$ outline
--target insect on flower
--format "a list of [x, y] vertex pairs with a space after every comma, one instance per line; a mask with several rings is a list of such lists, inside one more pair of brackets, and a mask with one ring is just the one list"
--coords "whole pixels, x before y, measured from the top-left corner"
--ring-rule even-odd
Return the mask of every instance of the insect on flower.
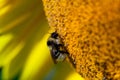
[[53, 32], [49, 38], [48, 37], [47, 46], [49, 47], [52, 58], [55, 64], [56, 63], [64, 61], [68, 53], [65, 49], [61, 40], [57, 32]]

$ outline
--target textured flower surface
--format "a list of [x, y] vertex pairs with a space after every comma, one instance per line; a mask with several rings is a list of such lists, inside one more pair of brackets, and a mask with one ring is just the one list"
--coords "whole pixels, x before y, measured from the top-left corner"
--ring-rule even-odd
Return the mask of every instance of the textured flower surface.
[[61, 38], [63, 42], [65, 47], [73, 61], [74, 61], [73, 64], [75, 64], [76, 70], [81, 76], [85, 78], [85, 80], [120, 80], [120, 0], [43, 0], [45, 12], [50, 26], [52, 28], [54, 28]]
[[42, 2], [41, 0], [0, 0], [0, 80], [83, 80], [79, 74], [75, 72], [73, 68], [66, 62], [60, 63], [56, 65], [53, 64], [48, 47], [46, 45], [47, 38], [48, 38], [50, 34], [48, 31], [48, 24], [46, 18], [44, 14]]

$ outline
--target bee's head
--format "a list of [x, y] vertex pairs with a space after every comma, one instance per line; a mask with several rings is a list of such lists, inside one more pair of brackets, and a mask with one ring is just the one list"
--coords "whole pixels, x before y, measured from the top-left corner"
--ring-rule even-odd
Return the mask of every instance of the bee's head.
[[58, 33], [54, 32], [51, 34], [51, 37], [57, 39], [58, 35]]

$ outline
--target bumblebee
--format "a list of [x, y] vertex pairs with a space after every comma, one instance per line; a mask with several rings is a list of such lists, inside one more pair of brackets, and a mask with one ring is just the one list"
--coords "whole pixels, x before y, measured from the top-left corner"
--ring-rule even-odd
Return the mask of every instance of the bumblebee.
[[65, 59], [69, 62], [73, 64], [71, 65], [75, 68], [76, 63], [75, 62], [69, 55], [69, 54], [66, 50], [62, 42], [60, 37], [59, 36], [57, 32], [53, 32], [49, 38], [48, 37], [47, 46], [49, 47], [50, 51], [50, 53], [55, 64], [59, 62], [63, 62]]
[[55, 64], [56, 63], [64, 61], [68, 53], [64, 47], [62, 42], [57, 32], [53, 32], [49, 38], [48, 37], [47, 46], [49, 47], [52, 58]]

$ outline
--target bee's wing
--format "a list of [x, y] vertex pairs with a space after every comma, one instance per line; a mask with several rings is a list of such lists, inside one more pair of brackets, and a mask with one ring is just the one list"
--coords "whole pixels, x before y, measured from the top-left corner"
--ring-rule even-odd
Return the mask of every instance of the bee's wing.
[[67, 55], [62, 53], [60, 53], [60, 54], [56, 60], [58, 62], [63, 62], [65, 59]]

